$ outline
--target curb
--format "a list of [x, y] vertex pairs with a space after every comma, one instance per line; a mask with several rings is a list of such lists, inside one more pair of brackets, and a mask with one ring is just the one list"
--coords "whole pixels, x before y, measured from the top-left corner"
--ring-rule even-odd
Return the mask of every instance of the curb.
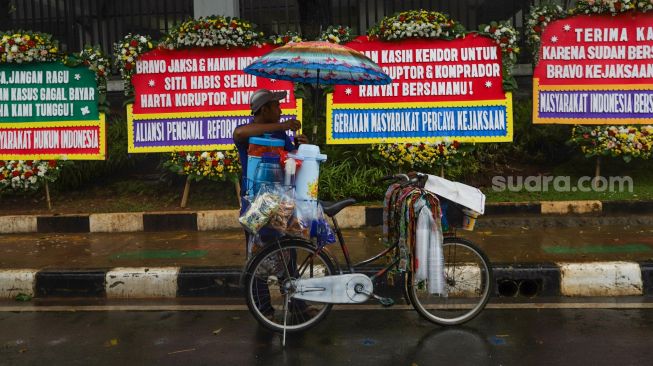
[[[243, 296], [241, 285], [241, 268], [195, 267], [122, 267], [116, 268], [78, 270], [71, 269], [51, 270], [20, 269], [0, 271], [0, 298], [11, 299], [22, 293], [36, 298], [61, 297], [77, 297], [123, 299], [152, 298], [211, 297], [235, 298]], [[499, 264], [492, 267], [495, 279], [493, 297], [525, 297], [529, 298], [558, 296], [575, 297], [604, 296], [653, 296], [653, 262], [591, 262], [587, 263], [559, 263]], [[401, 286], [390, 286], [383, 277], [374, 291], [385, 296], [401, 296]], [[360, 271], [366, 274], [373, 274], [378, 269], [370, 267]]]
[[[142, 232], [189, 231], [212, 231], [241, 228], [238, 219], [239, 210], [208, 210], [191, 212], [105, 213], [68, 215], [16, 215], [0, 216], [0, 233], [8, 234], [15, 233], [78, 233], [101, 232]], [[642, 215], [653, 214], [653, 201], [552, 201], [535, 203], [494, 203], [486, 205], [485, 220], [478, 220], [479, 228], [503, 226], [528, 226], [530, 221], [535, 220], [532, 225], [545, 226], [569, 226], [555, 218], [566, 217], [581, 218], [589, 226], [600, 224], [621, 224], [623, 220], [614, 220], [601, 215]], [[341, 211], [337, 217], [341, 228], [357, 228], [382, 225], [383, 208], [372, 206], [350, 206]], [[640, 218], [626, 223], [631, 224], [651, 224], [653, 218], [645, 219]], [[514, 218], [504, 219], [499, 216], [519, 216], [520, 222], [515, 222]], [[522, 217], [525, 215], [542, 215], [537, 217]]]

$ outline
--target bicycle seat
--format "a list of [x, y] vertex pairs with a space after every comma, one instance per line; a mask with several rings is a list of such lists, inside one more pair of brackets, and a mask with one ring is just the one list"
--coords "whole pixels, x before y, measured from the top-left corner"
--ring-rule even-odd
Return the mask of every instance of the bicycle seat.
[[320, 201], [321, 206], [322, 205], [324, 212], [327, 216], [332, 217], [348, 206], [355, 204], [356, 200], [352, 198], [349, 198], [335, 202], [324, 201]]

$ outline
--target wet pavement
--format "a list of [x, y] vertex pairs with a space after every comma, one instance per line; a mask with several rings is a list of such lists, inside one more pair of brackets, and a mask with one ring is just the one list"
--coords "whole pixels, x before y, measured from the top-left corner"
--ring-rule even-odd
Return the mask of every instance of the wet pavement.
[[117, 365], [257, 365], [523, 365], [649, 365], [653, 356], [650, 339], [653, 329], [653, 309], [509, 309], [488, 309], [464, 327], [443, 328], [422, 320], [415, 311], [399, 310], [335, 310], [326, 320], [307, 332], [289, 337], [285, 348], [281, 348], [280, 337], [260, 328], [247, 311], [157, 311], [143, 312], [129, 311], [0, 313], [0, 365]]
[[[58, 234], [4, 234], [0, 246], [0, 268], [96, 268], [153, 266], [240, 266], [245, 262], [244, 237], [242, 231], [224, 231], [220, 232], [162, 232]], [[549, 228], [497, 228], [468, 232], [459, 232], [461, 236], [477, 243], [486, 252], [493, 263], [561, 262], [610, 261], [644, 261], [653, 259], [653, 228], [646, 226], [622, 226]], [[383, 249], [380, 227], [361, 230], [344, 230], [344, 235], [354, 261], [370, 257]], [[336, 244], [328, 248], [336, 257], [340, 257], [340, 249]]]

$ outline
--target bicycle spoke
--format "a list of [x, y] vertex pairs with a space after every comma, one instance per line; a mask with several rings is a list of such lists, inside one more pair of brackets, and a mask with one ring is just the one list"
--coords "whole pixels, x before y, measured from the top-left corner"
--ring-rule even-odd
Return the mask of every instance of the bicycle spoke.
[[443, 272], [445, 283], [446, 294], [430, 294], [428, 281], [412, 283], [409, 292], [412, 303], [421, 315], [433, 322], [445, 325], [460, 324], [474, 317], [484, 306], [489, 296], [491, 275], [487, 261], [480, 252], [471, 245], [457, 239], [444, 242], [443, 249], [445, 260], [445, 267]]
[[[293, 282], [303, 278], [310, 278], [328, 276], [334, 273], [333, 265], [325, 254], [321, 254], [312, 247], [303, 244], [294, 246], [278, 244], [262, 253], [252, 261], [251, 275], [247, 281], [248, 290], [248, 306], [260, 323], [269, 328], [276, 331], [298, 331], [316, 324], [331, 308], [331, 304], [316, 303], [294, 298], [293, 294], [294, 286]], [[274, 275], [275, 281], [269, 281]]]

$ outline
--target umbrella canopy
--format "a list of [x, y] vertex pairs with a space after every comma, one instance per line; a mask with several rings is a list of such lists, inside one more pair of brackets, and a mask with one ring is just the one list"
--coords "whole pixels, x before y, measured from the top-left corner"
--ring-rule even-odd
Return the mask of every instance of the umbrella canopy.
[[392, 79], [382, 71], [378, 65], [361, 53], [348, 47], [328, 42], [315, 41], [307, 42], [291, 43], [276, 49], [263, 56], [244, 69], [245, 73], [272, 79], [285, 80], [301, 83], [314, 84], [382, 85], [391, 83]]

